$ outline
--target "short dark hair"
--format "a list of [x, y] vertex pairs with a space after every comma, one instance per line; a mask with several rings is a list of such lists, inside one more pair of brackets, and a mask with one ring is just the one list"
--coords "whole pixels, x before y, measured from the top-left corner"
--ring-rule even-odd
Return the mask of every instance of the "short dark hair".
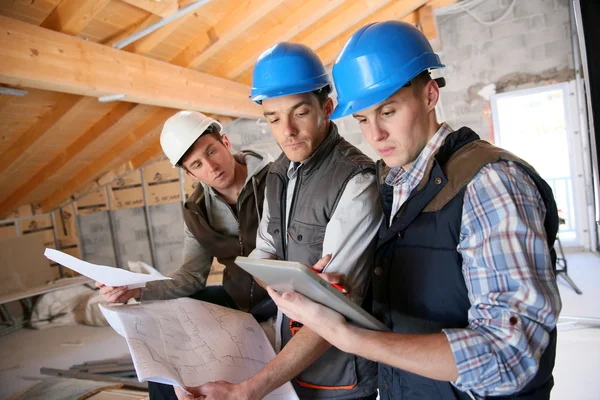
[[324, 106], [332, 90], [330, 85], [326, 85], [326, 86], [312, 92], [317, 98], [319, 102], [320, 106]]
[[416, 76], [411, 80], [411, 87], [412, 85], [414, 90], [419, 90], [419, 89], [424, 87], [430, 80], [432, 80], [429, 70], [424, 70]]
[[178, 161], [175, 166], [185, 168], [183, 165], [183, 161], [190, 153], [196, 142], [200, 138], [205, 135], [210, 135], [214, 137], [217, 141], [223, 144], [222, 136], [219, 125], [213, 123], [206, 128], [203, 133], [199, 136]]

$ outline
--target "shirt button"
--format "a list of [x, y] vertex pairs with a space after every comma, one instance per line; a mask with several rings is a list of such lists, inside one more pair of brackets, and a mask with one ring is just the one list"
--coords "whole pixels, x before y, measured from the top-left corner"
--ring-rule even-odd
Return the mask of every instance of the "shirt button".
[[402, 232], [398, 232], [398, 236], [399, 238], [403, 238], [403, 236], [404, 236]]
[[279, 230], [277, 229], [275, 229], [274, 232], [275, 235], [279, 235]]
[[436, 185], [440, 185], [442, 183], [442, 179], [440, 177], [436, 177], [435, 179], [435, 183]]
[[374, 270], [374, 274], [378, 276], [382, 276], [384, 271], [383, 272], [383, 268], [379, 267], [376, 267]]
[[298, 235], [297, 238], [298, 241], [302, 241], [303, 237], [302, 235]]

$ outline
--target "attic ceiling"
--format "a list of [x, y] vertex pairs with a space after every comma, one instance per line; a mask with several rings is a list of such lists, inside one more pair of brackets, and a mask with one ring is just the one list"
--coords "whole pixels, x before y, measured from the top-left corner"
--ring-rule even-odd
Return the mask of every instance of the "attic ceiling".
[[[135, 168], [161, 155], [157, 136], [165, 120], [179, 109], [194, 109], [211, 115], [225, 123], [239, 117], [260, 117], [260, 108], [248, 100], [252, 69], [258, 55], [277, 42], [290, 41], [303, 43], [314, 49], [326, 65], [331, 65], [351, 34], [367, 23], [392, 19], [405, 21], [420, 27], [432, 42], [438, 42], [433, 10], [458, 0], [214, 0], [210, 1], [178, 0], [0, 0], [0, 89], [23, 89], [21, 95], [0, 94], [0, 218], [5, 217], [22, 204], [39, 204], [43, 213], [54, 209], [91, 182], [126, 163]], [[163, 20], [169, 23], [121, 48], [124, 39]], [[120, 101], [100, 102], [99, 97], [125, 95]], [[179, 10], [191, 11], [177, 18]]]

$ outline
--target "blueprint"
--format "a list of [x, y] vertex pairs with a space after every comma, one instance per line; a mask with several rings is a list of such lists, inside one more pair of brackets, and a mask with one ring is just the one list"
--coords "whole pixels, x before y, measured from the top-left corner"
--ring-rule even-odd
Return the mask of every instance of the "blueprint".
[[[113, 329], [126, 338], [138, 377], [140, 381], [151, 381], [173, 385], [186, 386], [197, 386], [209, 382], [221, 380], [238, 383], [252, 376], [265, 366], [276, 355], [261, 327], [250, 314], [188, 298], [148, 302], [137, 304], [100, 306], [103, 313]], [[270, 394], [264, 399], [277, 400], [298, 399], [290, 382]]]

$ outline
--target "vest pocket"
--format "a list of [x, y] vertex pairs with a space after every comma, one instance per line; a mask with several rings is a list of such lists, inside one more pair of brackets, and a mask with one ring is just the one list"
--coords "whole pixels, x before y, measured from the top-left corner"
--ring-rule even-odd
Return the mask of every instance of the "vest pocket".
[[318, 225], [312, 225], [296, 221], [292, 221], [287, 232], [289, 240], [297, 246], [311, 246], [320, 245], [323, 243], [326, 229], [326, 227]]
[[327, 351], [321, 357], [295, 378], [296, 383], [303, 387], [320, 390], [351, 390], [355, 388], [358, 382], [356, 370], [356, 357], [350, 354], [343, 353], [336, 348], [332, 347]]

